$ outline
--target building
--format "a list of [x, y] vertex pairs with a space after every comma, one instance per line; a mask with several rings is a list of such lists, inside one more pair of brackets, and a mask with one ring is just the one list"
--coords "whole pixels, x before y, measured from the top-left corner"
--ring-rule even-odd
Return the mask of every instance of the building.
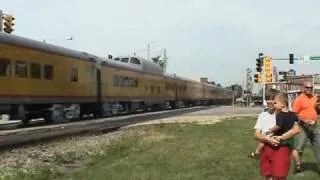
[[281, 82], [276, 82], [267, 84], [266, 88], [267, 96], [269, 92], [273, 90], [276, 90], [288, 93], [293, 92], [299, 92], [303, 91], [303, 84], [306, 80], [307, 81], [313, 82], [314, 86], [314, 94], [320, 96], [320, 74], [315, 74], [311, 75], [301, 75], [299, 76], [295, 75], [291, 76], [287, 76], [286, 80]]

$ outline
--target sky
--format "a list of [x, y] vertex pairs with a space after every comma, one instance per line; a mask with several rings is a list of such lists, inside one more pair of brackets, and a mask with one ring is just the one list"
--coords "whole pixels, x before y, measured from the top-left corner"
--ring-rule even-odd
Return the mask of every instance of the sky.
[[[168, 64], [167, 72], [198, 80], [202, 77], [207, 77], [225, 86], [236, 83], [242, 84], [246, 81], [246, 68], [252, 68], [254, 72], [259, 51], [274, 58], [289, 58], [289, 53], [294, 53], [296, 57], [307, 55], [320, 55], [320, 26], [319, 13], [320, 1], [316, 0], [303, 1], [293, 0], [271, 0], [267, 1], [247, 0], [136, 0], [33, 0], [12, 0], [8, 1], [0, 0], [1, 10], [5, 13], [15, 15], [15, 25], [13, 34], [39, 40], [45, 40], [49, 43], [91, 53], [96, 55], [105, 57], [109, 54], [116, 56], [128, 55], [136, 52], [138, 56], [147, 57], [147, 44], [152, 41], [151, 46], [151, 56], [157, 56], [162, 52], [163, 48], [167, 48]], [[295, 62], [294, 67], [298, 74], [319, 73], [320, 61], [306, 65]], [[272, 61], [279, 70], [287, 71], [289, 67], [289, 61]], [[74, 37], [72, 41], [65, 40], [70, 36]]]

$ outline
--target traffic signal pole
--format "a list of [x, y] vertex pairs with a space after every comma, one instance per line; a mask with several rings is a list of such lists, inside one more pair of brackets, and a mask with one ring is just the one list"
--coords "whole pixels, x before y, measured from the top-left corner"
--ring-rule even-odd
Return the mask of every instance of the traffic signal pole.
[[[262, 79], [263, 93], [262, 98], [263, 96], [263, 105], [266, 106], [267, 104], [265, 99], [266, 91], [266, 75], [265, 66], [263, 66], [262, 69]], [[265, 57], [261, 57], [262, 59]], [[264, 62], [264, 61], [265, 60], [261, 61]]]

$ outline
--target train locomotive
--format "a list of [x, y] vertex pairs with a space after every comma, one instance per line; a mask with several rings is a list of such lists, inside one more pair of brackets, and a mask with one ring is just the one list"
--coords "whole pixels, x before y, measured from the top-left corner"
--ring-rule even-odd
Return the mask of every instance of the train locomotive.
[[100, 57], [84, 52], [74, 50], [10, 34], [0, 33], [0, 114], [9, 114], [10, 119], [21, 119], [24, 124], [28, 124], [29, 120], [36, 118], [43, 118], [48, 122], [52, 122], [78, 119], [88, 115], [103, 117], [142, 110], [176, 108], [184, 106], [218, 104], [230, 104], [232, 100], [232, 91], [212, 85], [165, 73], [158, 64], [139, 57], [118, 57], [110, 59]]

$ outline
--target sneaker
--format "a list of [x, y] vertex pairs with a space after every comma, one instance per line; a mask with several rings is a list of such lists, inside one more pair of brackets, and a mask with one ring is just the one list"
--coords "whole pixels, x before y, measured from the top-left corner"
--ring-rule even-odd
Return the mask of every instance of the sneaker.
[[301, 166], [302, 165], [295, 165], [295, 169], [294, 172], [295, 174], [298, 173], [302, 172], [303, 170]]
[[259, 154], [254, 152], [251, 152], [251, 154], [247, 156], [250, 158], [257, 159], [259, 158]]

